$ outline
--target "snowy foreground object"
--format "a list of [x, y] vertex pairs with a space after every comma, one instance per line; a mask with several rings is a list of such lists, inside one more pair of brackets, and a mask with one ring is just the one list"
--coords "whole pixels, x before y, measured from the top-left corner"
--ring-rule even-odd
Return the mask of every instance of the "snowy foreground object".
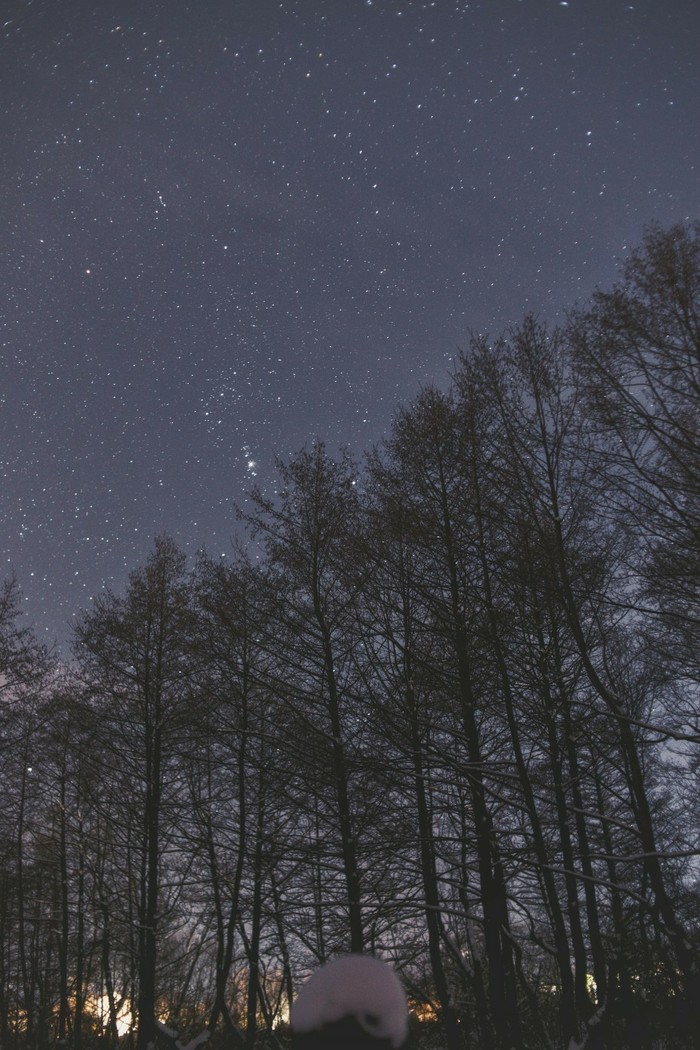
[[348, 955], [333, 960], [316, 971], [303, 986], [291, 1009], [291, 1025], [296, 1047], [317, 1050], [346, 1047], [363, 1048], [392, 1048], [396, 1050], [405, 1042], [407, 1035], [407, 1005], [405, 993], [396, 975], [389, 965], [373, 957], [360, 955]]

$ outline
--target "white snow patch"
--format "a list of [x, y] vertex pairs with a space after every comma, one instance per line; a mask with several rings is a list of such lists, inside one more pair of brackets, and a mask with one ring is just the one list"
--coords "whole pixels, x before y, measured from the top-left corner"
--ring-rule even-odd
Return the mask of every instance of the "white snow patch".
[[186, 1046], [182, 1047], [182, 1050], [195, 1050], [198, 1046], [202, 1045], [208, 1041], [210, 1035], [209, 1031], [203, 1031], [193, 1038]]
[[407, 1036], [407, 1005], [405, 993], [398, 978], [390, 966], [377, 958], [361, 955], [346, 955], [331, 961], [315, 972], [303, 986], [291, 1009], [291, 1026], [298, 1033], [309, 1032], [350, 1015], [354, 1016], [364, 1030], [380, 1039], [389, 1039], [393, 1048], [401, 1047]]
[[170, 1039], [175, 1040], [177, 1039], [178, 1035], [176, 1031], [169, 1027], [164, 1023], [157, 1019], [155, 1020], [156, 1028], [165, 1036]]
[[[203, 1031], [196, 1036], [187, 1044], [182, 1044], [176, 1031], [170, 1028], [162, 1022], [156, 1019], [156, 1027], [167, 1039], [171, 1040], [176, 1050], [194, 1050], [208, 1041], [210, 1034], [208, 1030]], [[149, 1048], [152, 1048], [152, 1044], [149, 1044]]]

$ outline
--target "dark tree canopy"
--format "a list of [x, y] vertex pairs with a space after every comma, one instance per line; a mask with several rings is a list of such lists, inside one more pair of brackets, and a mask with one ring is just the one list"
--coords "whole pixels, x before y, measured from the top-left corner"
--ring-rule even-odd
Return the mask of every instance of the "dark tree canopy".
[[700, 225], [649, 230], [611, 291], [600, 291], [558, 331], [529, 317], [494, 341], [476, 335], [460, 357], [447, 390], [425, 389], [397, 413], [387, 439], [360, 465], [315, 443], [280, 465], [276, 495], [254, 491], [244, 516], [252, 546], [217, 561], [202, 554], [192, 567], [172, 539], [162, 535], [121, 594], [106, 592], [77, 621], [73, 664], [59, 667], [20, 625], [18, 587], [9, 581], [0, 597], [0, 1044], [16, 1050], [167, 1047], [285, 1045], [290, 1004], [301, 979], [330, 956], [364, 950], [393, 960], [409, 996], [416, 1046], [473, 1049], [698, 1047], [700, 1038], [700, 797]]

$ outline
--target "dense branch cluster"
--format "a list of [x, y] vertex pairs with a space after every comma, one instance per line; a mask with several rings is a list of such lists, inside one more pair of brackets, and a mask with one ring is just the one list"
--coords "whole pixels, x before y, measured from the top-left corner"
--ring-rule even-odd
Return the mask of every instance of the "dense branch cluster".
[[346, 950], [375, 952], [395, 962], [410, 996], [417, 1040], [458, 1048], [696, 1045], [699, 1020], [700, 500], [700, 226], [650, 230], [614, 288], [553, 333], [529, 318], [495, 342], [476, 337], [459, 361], [448, 391], [426, 390], [396, 416], [390, 438], [360, 465], [317, 444], [280, 466], [276, 496], [253, 492], [246, 520], [256, 555], [188, 563], [171, 539], [159, 537], [147, 565], [134, 571], [123, 595], [107, 593], [79, 620], [72, 667], [59, 667], [16, 626], [17, 590], [8, 584], [0, 601], [0, 1044], [4, 1049], [167, 1044], [208, 1031], [212, 1045], [280, 1044], [296, 984], [320, 961]]

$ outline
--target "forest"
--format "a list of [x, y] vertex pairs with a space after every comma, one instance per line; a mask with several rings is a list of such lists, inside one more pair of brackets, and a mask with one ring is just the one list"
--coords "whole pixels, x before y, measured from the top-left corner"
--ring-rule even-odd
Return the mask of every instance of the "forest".
[[239, 514], [246, 538], [225, 558], [188, 558], [163, 534], [121, 593], [104, 592], [78, 617], [71, 660], [55, 658], [20, 621], [20, 581], [8, 580], [0, 595], [0, 1047], [4, 1050], [212, 1047], [287, 1047], [289, 1007], [297, 987], [320, 962], [343, 952], [371, 952], [394, 963], [410, 999], [412, 1046], [465, 1050], [700, 1047], [700, 223], [649, 229], [610, 290], [599, 290], [554, 330], [529, 316], [496, 339], [472, 335], [444, 389], [427, 388], [397, 411], [386, 440], [358, 461], [316, 442], [279, 465], [275, 494], [252, 491]]

